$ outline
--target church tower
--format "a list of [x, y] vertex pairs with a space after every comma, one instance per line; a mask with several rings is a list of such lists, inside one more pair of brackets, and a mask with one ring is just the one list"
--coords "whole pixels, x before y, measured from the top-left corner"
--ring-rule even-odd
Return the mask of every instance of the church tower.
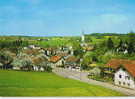
[[84, 31], [82, 31], [81, 41], [84, 42], [85, 42], [85, 38]]

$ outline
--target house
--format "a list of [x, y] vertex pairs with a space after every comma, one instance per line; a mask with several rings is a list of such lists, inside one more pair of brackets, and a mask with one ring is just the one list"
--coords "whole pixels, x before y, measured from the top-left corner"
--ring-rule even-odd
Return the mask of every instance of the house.
[[128, 43], [126, 42], [121, 41], [117, 48], [116, 49], [117, 52], [120, 53], [118, 52], [126, 54], [128, 53]]
[[90, 45], [85, 45], [87, 46], [82, 46], [83, 50], [86, 51], [90, 51], [94, 50], [94, 46]]
[[69, 48], [65, 46], [62, 46], [57, 50], [57, 54], [62, 53], [69, 53], [70, 49]]
[[56, 49], [54, 48], [45, 48], [44, 51], [45, 51], [45, 55], [49, 56], [56, 55]]
[[68, 56], [65, 60], [65, 68], [71, 69], [74, 70], [80, 70], [80, 68], [79, 59], [72, 55], [70, 56]]
[[37, 46], [34, 45], [30, 45], [27, 47], [33, 49]]
[[49, 41], [49, 39], [45, 38], [47, 39], [39, 39], [41, 38], [37, 39], [37, 41]]
[[35, 45], [30, 45], [27, 47], [23, 47], [24, 50], [31, 49], [38, 49], [38, 50], [42, 48]]
[[133, 89], [135, 89], [135, 59], [134, 61], [130, 60], [120, 59], [114, 59], [110, 60], [107, 64], [107, 67], [108, 65], [111, 69], [112, 70], [116, 71], [114, 73], [114, 83], [117, 85]]
[[64, 59], [60, 56], [55, 56], [57, 55], [50, 57], [49, 63], [50, 62], [52, 67], [57, 67], [65, 65], [64, 64]]
[[48, 64], [48, 59], [43, 55], [39, 55], [41, 56], [35, 57], [32, 58], [33, 68], [34, 71], [45, 71], [44, 67], [45, 69], [45, 66], [49, 65]]

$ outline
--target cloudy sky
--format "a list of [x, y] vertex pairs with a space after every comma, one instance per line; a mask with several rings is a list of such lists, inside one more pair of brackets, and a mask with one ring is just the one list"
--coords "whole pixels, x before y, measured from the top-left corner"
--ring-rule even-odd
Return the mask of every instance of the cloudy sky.
[[0, 0], [0, 35], [25, 35], [40, 36], [44, 36], [65, 35], [80, 35], [82, 30], [84, 30], [86, 34], [87, 33], [100, 32], [100, 33], [105, 32], [123, 32], [125, 33], [130, 31], [131, 30], [135, 30], [135, 0]]

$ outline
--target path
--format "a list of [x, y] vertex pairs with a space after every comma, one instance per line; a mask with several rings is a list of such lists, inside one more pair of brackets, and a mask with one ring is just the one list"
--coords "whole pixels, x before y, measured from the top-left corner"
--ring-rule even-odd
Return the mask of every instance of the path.
[[59, 68], [54, 68], [53, 71], [55, 73], [58, 75], [68, 78], [70, 78], [82, 81], [83, 82], [84, 82], [95, 85], [103, 86], [103, 87], [111, 89], [122, 93], [129, 96], [135, 96], [135, 90], [131, 90], [131, 89], [124, 88], [117, 86], [114, 85], [106, 82], [102, 82], [90, 79], [87, 78], [87, 74], [89, 73], [85, 72], [81, 72], [67, 69]]

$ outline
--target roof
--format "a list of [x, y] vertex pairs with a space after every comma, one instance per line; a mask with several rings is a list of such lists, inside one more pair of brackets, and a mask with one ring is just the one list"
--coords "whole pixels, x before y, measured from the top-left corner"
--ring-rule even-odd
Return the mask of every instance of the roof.
[[61, 58], [61, 56], [53, 56], [50, 58], [50, 62], [54, 62], [54, 63], [60, 60]]
[[59, 56], [63, 57], [68, 56], [68, 53], [58, 53]]
[[66, 60], [66, 62], [77, 62], [78, 60], [79, 59], [74, 56], [69, 56]]
[[32, 60], [33, 63], [38, 65], [39, 64], [43, 62], [47, 61], [47, 59], [43, 57], [33, 57]]
[[118, 69], [121, 65], [129, 72], [135, 77], [135, 60], [131, 60], [119, 59], [114, 59], [110, 60], [107, 64], [107, 66], [115, 69]]
[[90, 51], [94, 49], [94, 47], [90, 46], [92, 47], [89, 46], [84, 47], [82, 48], [88, 51]]
[[38, 54], [40, 50], [38, 49], [26, 49], [24, 50], [23, 51], [23, 52], [29, 55]]
[[56, 50], [56, 48], [44, 48], [44, 50], [52, 51]]

